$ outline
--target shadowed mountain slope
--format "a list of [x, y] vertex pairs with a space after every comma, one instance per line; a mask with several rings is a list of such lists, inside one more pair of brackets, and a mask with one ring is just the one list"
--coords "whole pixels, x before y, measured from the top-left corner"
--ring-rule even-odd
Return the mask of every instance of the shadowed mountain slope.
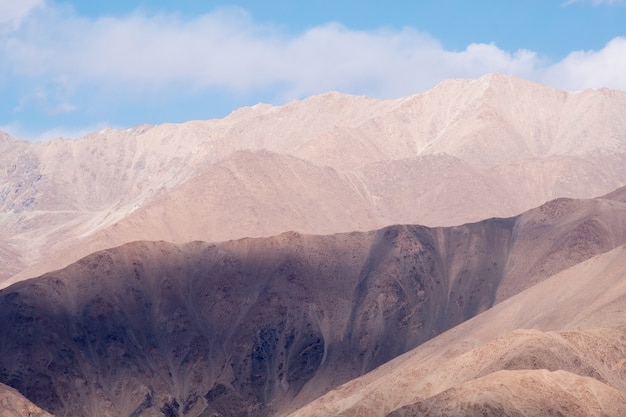
[[423, 94], [390, 101], [328, 93], [279, 106], [258, 105], [237, 110], [224, 119], [98, 131], [77, 141], [57, 140], [33, 144], [3, 135], [0, 139], [0, 261], [5, 267], [0, 273], [0, 280], [29, 278], [65, 266], [93, 252], [143, 238], [179, 242], [193, 239], [213, 241], [273, 235], [291, 230], [314, 234], [372, 230], [392, 224], [456, 225], [492, 217], [510, 217], [557, 197], [588, 198], [599, 196], [626, 184], [626, 94], [608, 89], [568, 93], [512, 77], [492, 73], [478, 80], [450, 80]]
[[180, 245], [162, 242], [137, 242], [92, 254], [62, 270], [17, 283], [0, 292], [0, 381], [16, 388], [36, 404], [58, 415], [207, 415], [271, 415], [305, 403], [335, 387], [378, 366], [490, 308], [499, 299], [513, 294], [567, 267], [625, 242], [626, 204], [611, 200], [561, 200], [551, 202], [516, 218], [488, 220], [456, 227], [391, 226], [374, 232], [313, 236], [291, 232], [270, 238], [246, 239], [215, 244], [197, 242]]
[[395, 416], [448, 415], [509, 415], [542, 416], [541, 407], [553, 410], [554, 415], [604, 415], [617, 417], [623, 415], [626, 398], [626, 370], [624, 359], [626, 352], [626, 247], [622, 246], [610, 252], [597, 256], [561, 272], [454, 328], [369, 373], [330, 392], [296, 412], [292, 416], [319, 416], [334, 415], [385, 416], [391, 413]]

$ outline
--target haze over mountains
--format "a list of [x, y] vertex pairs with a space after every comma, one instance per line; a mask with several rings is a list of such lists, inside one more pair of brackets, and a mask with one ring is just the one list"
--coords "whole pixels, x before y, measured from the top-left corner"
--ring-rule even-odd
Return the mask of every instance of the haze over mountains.
[[570, 93], [495, 73], [476, 80], [450, 80], [423, 94], [390, 101], [330, 93], [276, 107], [261, 104], [236, 111], [224, 119], [100, 131], [77, 141], [26, 142], [0, 135], [0, 313], [0, 400], [20, 398], [15, 414], [50, 412], [57, 416], [304, 416], [523, 415], [626, 416], [626, 135], [626, 93], [602, 89]]
[[279, 107], [263, 105], [240, 109], [224, 119], [125, 129], [106, 129], [77, 141], [56, 140], [43, 143], [30, 143], [3, 136], [0, 140], [1, 209], [0, 254], [5, 265], [0, 279], [31, 277], [64, 266], [91, 252], [135, 240], [164, 240], [181, 243], [189, 240], [221, 241], [245, 237], [268, 236], [291, 230], [306, 233], [329, 233], [372, 230], [391, 224], [455, 225], [486, 218], [512, 216], [557, 197], [597, 197], [625, 184], [626, 93], [607, 90], [590, 90], [572, 94], [496, 73], [476, 80], [450, 80], [423, 94], [395, 100], [380, 100], [329, 93]]

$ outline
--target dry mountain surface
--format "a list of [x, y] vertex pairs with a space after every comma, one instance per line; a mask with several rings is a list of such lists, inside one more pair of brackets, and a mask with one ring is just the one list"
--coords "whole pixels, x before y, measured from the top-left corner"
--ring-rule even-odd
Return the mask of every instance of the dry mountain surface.
[[570, 93], [495, 73], [476, 80], [450, 80], [425, 93], [395, 100], [380, 100], [329, 93], [277, 107], [261, 105], [240, 109], [223, 119], [120, 129], [105, 129], [76, 141], [60, 139], [42, 143], [31, 143], [0, 135], [0, 280], [29, 278], [67, 265], [93, 252], [136, 240], [164, 240], [180, 243], [193, 240], [214, 241], [275, 235], [289, 230], [315, 234], [373, 230], [392, 224], [422, 224], [432, 226], [451, 226], [488, 218], [513, 216], [557, 197], [592, 198], [626, 185], [626, 93], [603, 89]]
[[25, 398], [17, 391], [3, 384], [0, 384], [0, 417], [53, 417], [52, 415], [44, 411], [40, 408], [36, 406]]
[[[92, 254], [63, 269], [0, 290], [0, 382], [17, 389], [31, 401], [58, 416], [267, 416], [289, 412], [356, 377], [375, 370], [299, 410], [300, 415], [385, 415], [393, 411], [438, 410], [479, 406], [521, 410], [537, 406], [503, 394], [489, 397], [496, 403], [484, 403], [479, 394], [496, 379], [504, 387], [521, 383], [553, 393], [570, 385], [590, 393], [584, 407], [619, 407], [626, 388], [622, 305], [626, 231], [626, 206], [623, 189], [602, 198], [587, 200], [557, 199], [513, 218], [491, 219], [455, 227], [393, 226], [376, 231], [320, 236], [289, 232], [275, 237], [235, 240], [217, 244], [203, 243], [136, 242]], [[541, 369], [564, 371], [553, 375], [545, 372], [496, 372]], [[570, 407], [566, 401], [555, 401], [555, 407]], [[577, 326], [575, 332], [552, 333]], [[535, 329], [531, 331], [507, 333], [519, 328]], [[386, 363], [420, 345], [417, 350]]]
[[346, 416], [527, 416], [623, 416], [626, 409], [626, 245], [599, 255], [562, 272], [506, 300], [485, 312], [367, 374], [332, 391], [294, 413], [292, 417], [339, 415]]

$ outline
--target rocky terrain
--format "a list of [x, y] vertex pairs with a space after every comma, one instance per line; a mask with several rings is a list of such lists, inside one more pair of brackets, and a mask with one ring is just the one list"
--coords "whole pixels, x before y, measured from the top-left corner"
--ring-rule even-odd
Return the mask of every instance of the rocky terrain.
[[[600, 198], [591, 200], [555, 200], [514, 218], [488, 220], [456, 227], [392, 226], [377, 231], [321, 236], [291, 232], [268, 238], [245, 239], [215, 244], [196, 242], [179, 245], [163, 242], [137, 242], [92, 254], [64, 269], [12, 285], [0, 292], [0, 381], [19, 390], [36, 404], [58, 416], [105, 415], [212, 415], [272, 415], [302, 405], [333, 388], [375, 368], [504, 301], [567, 268], [626, 243], [626, 203], [614, 199]], [[547, 359], [542, 364], [560, 365]]]
[[0, 258], [4, 266], [0, 280], [29, 278], [65, 266], [93, 252], [137, 240], [164, 240], [181, 243], [193, 240], [215, 241], [276, 235], [288, 231], [318, 234], [373, 230], [393, 224], [420, 224], [430, 226], [451, 226], [488, 218], [513, 216], [557, 197], [594, 198], [626, 184], [626, 93], [607, 90], [588, 90], [572, 94], [505, 75], [493, 74], [477, 80], [450, 80], [425, 93], [400, 99], [380, 100], [329, 93], [277, 107], [262, 104], [237, 110], [224, 119], [118, 129], [105, 129], [73, 142], [61, 139], [40, 143], [25, 142], [4, 135], [0, 137]]
[[25, 398], [18, 392], [14, 389], [0, 383], [0, 417], [14, 417], [18, 416], [39, 417], [52, 417], [52, 415], [44, 411]]
[[424, 94], [389, 101], [329, 93], [277, 107], [261, 104], [237, 110], [224, 119], [118, 129], [108, 128], [75, 141], [28, 142], [0, 134], [0, 416], [259, 416], [575, 416], [626, 416], [626, 93], [602, 89], [570, 93], [494, 73], [477, 80], [449, 80]]
[[389, 414], [389, 417], [420, 416], [482, 416], [614, 416], [621, 415], [626, 409], [626, 394], [606, 385], [591, 377], [586, 377], [560, 370], [552, 372], [545, 369], [533, 370], [498, 371], [447, 390], [428, 399], [412, 405], [403, 407]]
[[624, 358], [626, 354], [626, 246], [620, 246], [614, 250], [597, 256], [559, 273], [512, 297], [483, 313], [367, 374], [332, 391], [295, 412], [293, 416], [326, 416], [330, 415], [359, 416], [419, 416], [442, 415], [531, 416], [554, 415], [581, 416], [595, 415], [620, 416], [626, 411], [626, 370]]

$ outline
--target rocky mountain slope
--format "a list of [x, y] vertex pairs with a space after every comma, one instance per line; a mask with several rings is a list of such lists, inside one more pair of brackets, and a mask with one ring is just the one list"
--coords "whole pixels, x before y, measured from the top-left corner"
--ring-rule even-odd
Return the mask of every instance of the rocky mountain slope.
[[24, 416], [33, 417], [52, 417], [52, 415], [39, 408], [25, 398], [17, 391], [3, 384], [0, 384], [0, 417], [20, 417]]
[[[438, 335], [456, 334], [458, 325], [493, 307], [519, 310], [508, 302], [511, 296], [554, 280], [551, 275], [626, 243], [626, 203], [620, 201], [621, 190], [607, 197], [590, 200], [558, 199], [514, 218], [487, 220], [455, 227], [393, 226], [376, 231], [320, 236], [289, 232], [275, 237], [237, 240], [216, 244], [197, 242], [178, 245], [164, 242], [137, 242], [95, 253], [65, 268], [32, 280], [22, 281], [0, 291], [0, 381], [17, 389], [33, 402], [58, 416], [221, 415], [272, 415], [294, 409], [338, 386], [383, 364]], [[554, 311], [564, 311], [553, 320], [571, 320], [570, 309], [597, 306], [592, 289], [585, 287], [578, 297], [591, 297], [568, 307], [559, 303], [589, 279], [579, 279], [563, 292], [554, 287], [542, 294], [545, 305], [523, 309], [529, 322], [539, 313], [545, 322]], [[604, 368], [588, 376], [603, 376], [602, 381], [624, 381]], [[514, 318], [488, 330], [523, 328]], [[469, 350], [474, 346], [449, 342], [445, 349]], [[500, 363], [486, 361], [481, 369], [499, 370]], [[456, 385], [440, 381], [437, 393]], [[398, 398], [389, 412], [410, 402]], [[440, 371], [431, 378], [457, 380]], [[303, 410], [328, 410], [329, 402]], [[469, 367], [464, 381], [479, 376]], [[565, 352], [568, 346], [553, 345]], [[386, 396], [379, 392], [371, 400]]]
[[620, 416], [626, 411], [626, 394], [603, 383], [594, 378], [581, 376], [577, 374], [559, 370], [552, 372], [545, 369], [530, 369], [532, 370], [497, 371], [452, 388], [418, 403], [403, 407], [389, 414], [390, 417], [429, 416], [436, 417], [461, 416], [474, 417], [497, 416], [501, 417], [514, 416], [530, 417], [535, 416], [579, 416], [583, 417]]
[[329, 93], [280, 106], [259, 105], [238, 110], [224, 119], [121, 129], [105, 129], [74, 142], [60, 139], [42, 143], [31, 143], [0, 135], [0, 259], [3, 265], [0, 280], [29, 278], [65, 266], [95, 251], [142, 239], [159, 239], [180, 243], [191, 240], [215, 241], [273, 235], [292, 230], [304, 233], [330, 233], [373, 230], [392, 224], [422, 224], [430, 226], [451, 226], [493, 217], [509, 217], [558, 197], [591, 198], [626, 185], [626, 93], [607, 90], [589, 90], [571, 94], [504, 75], [492, 74], [477, 80], [450, 80], [423, 94], [392, 100], [380, 100]]
[[300, 409], [293, 416], [357, 415], [362, 416], [440, 416], [447, 415], [530, 416], [553, 415], [584, 416], [622, 416], [626, 410], [626, 368], [623, 363], [626, 352], [626, 280], [626, 245], [597, 256], [561, 272], [510, 298], [485, 312], [367, 374], [344, 385]]
[[104, 130], [75, 141], [26, 142], [0, 134], [0, 415], [109, 416], [302, 416], [541, 415], [626, 416], [626, 262], [626, 93], [603, 89], [569, 93], [496, 73], [477, 80], [450, 80], [423, 94], [392, 100], [380, 100], [329, 93], [277, 107], [262, 104], [237, 110], [224, 119]]

